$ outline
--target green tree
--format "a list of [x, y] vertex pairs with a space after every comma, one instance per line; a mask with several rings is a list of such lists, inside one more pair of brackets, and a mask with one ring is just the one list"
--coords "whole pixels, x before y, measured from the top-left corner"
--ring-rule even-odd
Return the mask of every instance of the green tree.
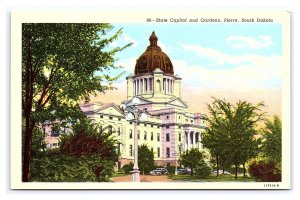
[[[24, 130], [22, 178], [24, 182], [30, 181], [30, 164], [33, 133], [37, 126], [47, 120], [73, 120], [83, 116], [78, 104], [79, 102], [89, 97], [90, 94], [95, 94], [112, 88], [110, 83], [118, 77], [111, 77], [109, 74], [109, 69], [118, 68], [115, 64], [115, 54], [128, 46], [120, 47], [109, 49], [108, 45], [112, 42], [117, 39], [121, 33], [121, 29], [111, 36], [106, 35], [113, 27], [109, 24], [86, 24], [58, 23], [54, 24], [38, 23], [24, 23], [22, 26], [22, 115], [24, 119], [23, 130]], [[104, 82], [108, 82], [105, 86]]]
[[250, 159], [257, 155], [258, 151], [259, 140], [256, 139], [257, 135], [257, 123], [263, 119], [264, 113], [261, 112], [262, 103], [254, 105], [245, 101], [238, 101], [235, 106], [224, 100], [214, 99], [213, 105], [207, 105], [210, 112], [210, 116], [208, 120], [210, 125], [203, 136], [203, 143], [204, 147], [208, 148], [213, 156], [217, 157], [217, 167], [218, 165], [218, 160], [225, 161], [224, 165], [228, 165], [229, 163], [235, 166], [235, 177], [237, 180], [237, 174], [239, 165], [243, 165], [244, 171], [244, 177], [245, 175], [245, 163]]
[[269, 161], [272, 161], [279, 165], [280, 169], [281, 167], [282, 145], [282, 123], [279, 117], [278, 116], [274, 116], [273, 120], [266, 120], [265, 124], [265, 128], [263, 130], [263, 140], [262, 147], [264, 155], [266, 156]]
[[207, 163], [203, 160], [201, 160], [198, 164], [195, 169], [195, 175], [199, 177], [200, 178], [207, 178], [211, 173], [211, 169]]
[[152, 169], [153, 171], [154, 165], [154, 156], [153, 152], [149, 149], [147, 145], [143, 144], [144, 145], [139, 146], [138, 153], [138, 162], [139, 170], [144, 174], [148, 174]]
[[179, 163], [185, 167], [187, 167], [191, 169], [191, 176], [195, 175], [194, 174], [194, 170], [203, 160], [203, 156], [201, 152], [196, 148], [192, 148], [188, 150], [187, 150], [180, 156]]

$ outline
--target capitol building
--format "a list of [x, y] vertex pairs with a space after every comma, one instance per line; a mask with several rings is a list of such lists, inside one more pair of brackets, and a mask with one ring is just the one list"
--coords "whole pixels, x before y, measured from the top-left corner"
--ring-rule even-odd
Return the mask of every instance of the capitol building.
[[[187, 111], [188, 106], [183, 99], [181, 91], [183, 79], [173, 73], [176, 69], [169, 58], [158, 45], [158, 39], [154, 31], [149, 38], [150, 44], [142, 55], [137, 59], [134, 71], [134, 73], [126, 77], [127, 81], [127, 98], [122, 103], [128, 106], [132, 104], [133, 99], [138, 99], [138, 103], [136, 107], [147, 114], [147, 119], [139, 123], [137, 128], [138, 134], [138, 145], [146, 144], [154, 154], [154, 159], [157, 165], [162, 166], [174, 165], [183, 151], [192, 148], [202, 149], [201, 138], [201, 134], [205, 129], [207, 125], [206, 116], [199, 113], [191, 113]], [[118, 142], [118, 149], [120, 153], [118, 168], [133, 161], [134, 157], [134, 124], [126, 119], [126, 115], [119, 105], [112, 103], [107, 104], [92, 102], [86, 102], [80, 106], [86, 115], [96, 123], [98, 123], [103, 127], [108, 127], [108, 129], [114, 136]]]

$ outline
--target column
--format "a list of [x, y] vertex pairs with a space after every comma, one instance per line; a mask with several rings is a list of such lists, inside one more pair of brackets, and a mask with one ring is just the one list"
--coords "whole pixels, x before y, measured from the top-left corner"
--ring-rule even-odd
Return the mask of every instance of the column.
[[133, 84], [134, 96], [136, 95], [136, 82], [135, 79], [133, 83], [135, 84]]
[[141, 79], [141, 93], [142, 95], [144, 91], [143, 86], [143, 79]]
[[193, 137], [194, 147], [196, 147], [196, 132], [193, 132]]
[[137, 85], [136, 83], [136, 90], [137, 88], [136, 92], [138, 96], [139, 94], [139, 87], [140, 83], [139, 85], [139, 79], [136, 80]]
[[165, 85], [167, 86], [166, 88], [166, 92], [168, 95], [169, 91], [169, 79], [166, 79], [167, 84]]
[[148, 86], [148, 93], [152, 92], [151, 91], [150, 84], [150, 78], [147, 78]]

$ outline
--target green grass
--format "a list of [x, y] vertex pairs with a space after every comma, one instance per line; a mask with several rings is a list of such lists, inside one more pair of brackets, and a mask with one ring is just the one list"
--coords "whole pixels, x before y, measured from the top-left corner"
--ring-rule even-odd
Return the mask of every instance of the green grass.
[[117, 177], [129, 175], [123, 172], [117, 172], [119, 171], [115, 172], [114, 172], [111, 177]]
[[236, 180], [234, 175], [221, 175], [220, 177], [216, 177], [216, 175], [211, 175], [208, 177], [203, 179], [196, 176], [184, 175], [179, 175], [175, 176], [174, 174], [170, 174], [169, 177], [170, 178], [176, 181], [181, 181], [198, 182], [256, 182], [254, 178], [248, 177], [238, 177]]

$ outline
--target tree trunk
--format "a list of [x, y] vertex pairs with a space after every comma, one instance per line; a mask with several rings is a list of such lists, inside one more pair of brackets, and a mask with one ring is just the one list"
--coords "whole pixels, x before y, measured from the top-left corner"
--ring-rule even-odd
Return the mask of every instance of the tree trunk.
[[220, 157], [216, 156], [216, 160], [217, 168], [217, 177], [219, 177], [219, 158]]
[[246, 173], [245, 162], [243, 164], [243, 177], [245, 178], [246, 177]]
[[235, 165], [235, 179], [237, 179], [238, 167], [238, 165]]
[[23, 157], [23, 168], [22, 181], [25, 182], [29, 182], [30, 180], [30, 165], [31, 153], [32, 135], [34, 126], [34, 122], [29, 123], [31, 122], [30, 121], [27, 117], [26, 119], [26, 122], [24, 142]]
[[32, 58], [31, 51], [31, 36], [28, 36], [28, 45], [27, 43], [28, 52], [26, 66], [26, 70], [25, 74], [26, 78], [25, 89], [25, 101], [24, 99], [25, 104], [23, 110], [24, 108], [25, 122], [25, 126], [24, 145], [23, 152], [22, 181], [25, 182], [29, 182], [30, 180], [30, 168], [31, 150], [32, 138], [33, 130], [35, 125], [35, 121], [32, 119], [32, 115], [33, 93], [33, 81], [34, 83], [33, 72]]

